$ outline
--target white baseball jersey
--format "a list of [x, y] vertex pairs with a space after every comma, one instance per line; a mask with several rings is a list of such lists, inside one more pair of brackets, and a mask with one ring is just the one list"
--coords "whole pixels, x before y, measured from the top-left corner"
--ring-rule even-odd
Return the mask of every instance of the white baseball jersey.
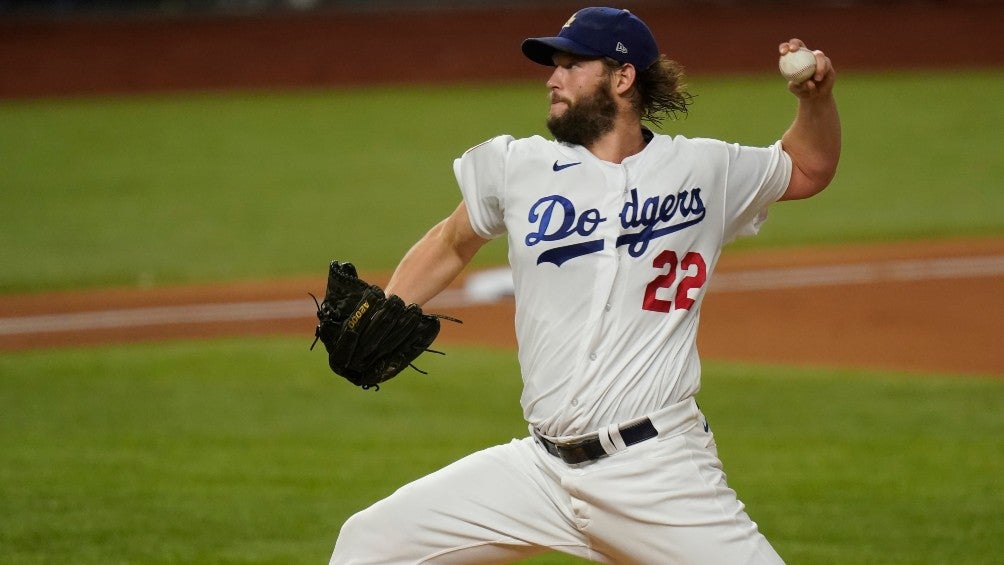
[[542, 433], [556, 437], [579, 435], [654, 412], [696, 394], [700, 386], [700, 367], [696, 345], [700, 306], [723, 245], [738, 236], [755, 234], [766, 215], [766, 208], [783, 194], [791, 176], [791, 161], [778, 143], [763, 149], [716, 141], [655, 134], [644, 150], [618, 164], [602, 161], [581, 146], [558, 143], [538, 136], [522, 139], [501, 135], [471, 149], [455, 161], [454, 168], [475, 232], [488, 239], [507, 233], [516, 300], [516, 332], [524, 386], [521, 401], [525, 418]]

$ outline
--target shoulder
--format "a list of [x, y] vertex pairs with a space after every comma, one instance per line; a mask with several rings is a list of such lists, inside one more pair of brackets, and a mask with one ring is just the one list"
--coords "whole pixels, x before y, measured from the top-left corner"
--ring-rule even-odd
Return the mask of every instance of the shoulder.
[[718, 160], [727, 157], [729, 150], [729, 144], [721, 140], [709, 138], [690, 138], [680, 135], [656, 134], [649, 143], [646, 152], [654, 154], [660, 159], [685, 159], [696, 161]]
[[681, 148], [719, 148], [728, 145], [727, 142], [717, 139], [700, 137], [690, 138], [680, 135], [656, 134], [653, 139], [658, 145], [663, 146]]
[[656, 135], [652, 144], [662, 151], [686, 154], [703, 155], [710, 157], [714, 156], [731, 160], [743, 158], [760, 158], [770, 160], [776, 159], [778, 153], [782, 152], [780, 141], [766, 146], [753, 146], [711, 138], [688, 138], [681, 135]]
[[691, 138], [681, 135], [655, 134], [649, 144], [649, 147], [663, 151], [675, 151], [679, 152], [688, 151], [700, 151], [719, 150], [723, 149], [729, 145], [727, 142], [716, 139], [699, 137]]
[[539, 135], [535, 135], [523, 138], [515, 138], [513, 135], [503, 134], [488, 139], [466, 150], [464, 154], [475, 152], [516, 152], [520, 151], [531, 152], [546, 150], [558, 150], [564, 146], [552, 140], [547, 139]]
[[466, 150], [459, 160], [476, 162], [499, 161], [509, 165], [523, 163], [527, 161], [548, 160], [560, 159], [565, 153], [572, 154], [569, 149], [561, 144], [538, 135], [524, 138], [516, 138], [510, 135], [499, 135]]
[[506, 152], [512, 150], [540, 148], [558, 144], [537, 135], [525, 138], [516, 138], [512, 135], [502, 134], [486, 140], [466, 150], [463, 154], [485, 152]]

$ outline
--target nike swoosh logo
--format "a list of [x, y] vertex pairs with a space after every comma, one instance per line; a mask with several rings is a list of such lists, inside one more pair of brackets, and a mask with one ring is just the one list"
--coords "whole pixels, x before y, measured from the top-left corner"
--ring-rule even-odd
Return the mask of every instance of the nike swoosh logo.
[[559, 164], [558, 161], [555, 161], [552, 167], [553, 171], [557, 172], [570, 167], [581, 164], [581, 162], [576, 162], [563, 164]]

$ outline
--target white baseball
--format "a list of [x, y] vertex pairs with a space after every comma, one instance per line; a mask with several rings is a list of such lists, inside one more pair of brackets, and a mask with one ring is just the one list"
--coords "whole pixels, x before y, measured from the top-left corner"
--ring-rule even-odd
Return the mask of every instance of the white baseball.
[[787, 79], [795, 83], [803, 83], [814, 75], [816, 67], [816, 59], [813, 52], [805, 48], [802, 48], [798, 50], [789, 52], [781, 56], [779, 60], [779, 69], [782, 75]]

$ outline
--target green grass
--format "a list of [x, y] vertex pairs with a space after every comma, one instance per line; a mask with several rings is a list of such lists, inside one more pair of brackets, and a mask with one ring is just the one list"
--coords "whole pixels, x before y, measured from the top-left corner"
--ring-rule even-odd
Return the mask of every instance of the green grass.
[[[4, 353], [0, 363], [0, 563], [323, 563], [341, 523], [351, 514], [412, 480], [479, 448], [526, 434], [518, 403], [520, 381], [512, 352], [451, 348], [447, 357], [422, 359], [431, 376], [407, 374], [376, 394], [357, 391], [326, 371], [322, 352], [308, 352], [305, 339], [235, 339], [219, 341]], [[390, 269], [413, 241], [458, 203], [450, 161], [466, 148], [500, 132], [521, 136], [543, 133], [543, 84], [501, 85], [103, 98], [0, 102], [0, 293], [111, 285], [143, 285], [314, 274], [332, 258], [350, 259], [366, 269]], [[731, 482], [780, 553], [791, 563], [992, 563], [1004, 552], [1004, 381], [943, 376], [915, 377], [850, 371], [759, 368], [709, 362], [700, 399], [712, 422]], [[837, 89], [846, 143], [841, 169], [831, 190], [805, 203], [778, 205], [761, 235], [737, 245], [756, 247], [1004, 234], [1004, 160], [999, 158], [1004, 107], [1004, 72], [842, 73]], [[794, 103], [777, 77], [695, 77], [690, 82], [697, 99], [688, 119], [665, 123], [664, 131], [760, 145], [774, 141], [790, 121]], [[503, 262], [506, 248], [498, 241], [476, 259], [480, 265]], [[549, 555], [533, 563], [577, 563], [569, 558]]]
[[[421, 360], [429, 376], [409, 372], [377, 393], [360, 391], [328, 373], [322, 355], [302, 339], [229, 340], [7, 353], [0, 363], [0, 563], [289, 563], [324, 562], [343, 519], [403, 484], [479, 448], [526, 434], [518, 406], [519, 380], [512, 351], [449, 348], [448, 355]], [[913, 377], [849, 371], [758, 368], [710, 362], [699, 399], [711, 421], [730, 480], [777, 549], [790, 563], [972, 563], [994, 563], [1004, 551], [1004, 380], [942, 376]], [[579, 563], [569, 558], [550, 555], [533, 563]]]
[[[478, 388], [474, 379], [409, 378], [381, 394], [359, 392], [325, 370], [323, 353], [308, 351], [304, 340], [155, 344], [157, 345], [11, 354], [0, 357], [0, 450], [2, 454], [0, 508], [0, 561], [8, 563], [73, 561], [89, 563], [228, 562], [319, 562], [329, 553], [340, 523], [352, 512], [404, 482], [464, 454], [472, 445], [494, 443], [522, 430], [513, 385], [497, 399], [482, 399], [477, 406], [463, 402]], [[478, 423], [478, 411], [487, 409], [496, 419]], [[459, 354], [460, 367], [471, 368], [474, 357]], [[501, 377], [482, 370], [477, 376], [500, 382]], [[452, 414], [452, 418], [437, 417], [430, 409]]]
[[[464, 149], [500, 132], [521, 136], [543, 132], [544, 88], [541, 84], [364, 89], [282, 93], [203, 94], [0, 102], [0, 284], [0, 292], [114, 285], [144, 285], [311, 274], [332, 258], [349, 258], [367, 269], [389, 269], [423, 232], [460, 201], [450, 164]], [[841, 75], [838, 92], [845, 132], [845, 152], [838, 177], [829, 191], [808, 202], [777, 206], [761, 236], [738, 244], [753, 247], [1004, 233], [1004, 160], [999, 158], [1004, 107], [985, 101], [1004, 99], [1004, 73], [997, 71]], [[697, 99], [688, 119], [666, 123], [663, 130], [758, 145], [773, 142], [790, 121], [795, 103], [778, 77], [695, 77], [690, 82]], [[503, 262], [506, 247], [498, 241], [475, 260], [481, 265]]]

